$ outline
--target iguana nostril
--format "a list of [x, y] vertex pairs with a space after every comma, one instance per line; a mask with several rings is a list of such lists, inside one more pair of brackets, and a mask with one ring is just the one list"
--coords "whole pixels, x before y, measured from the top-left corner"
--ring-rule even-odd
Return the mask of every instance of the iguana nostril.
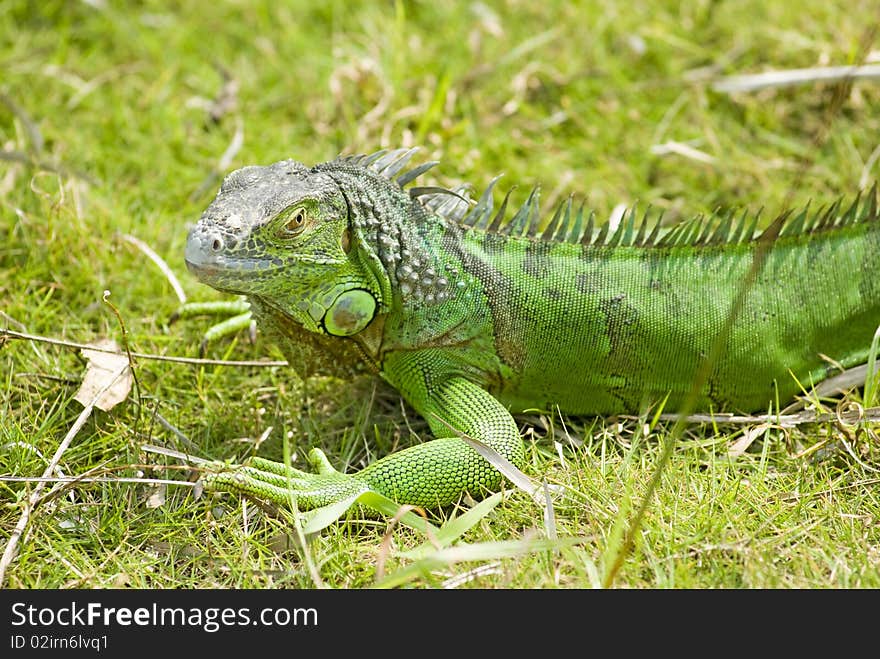
[[216, 237], [212, 243], [212, 250], [216, 252], [221, 250], [223, 246], [223, 241]]

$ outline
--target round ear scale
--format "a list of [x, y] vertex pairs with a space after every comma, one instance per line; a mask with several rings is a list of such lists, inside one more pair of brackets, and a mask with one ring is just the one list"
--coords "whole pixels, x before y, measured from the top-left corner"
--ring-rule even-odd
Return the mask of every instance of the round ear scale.
[[335, 299], [323, 318], [324, 327], [329, 334], [336, 336], [350, 336], [364, 330], [374, 318], [377, 306], [377, 301], [371, 293], [363, 289], [351, 289], [343, 292]]

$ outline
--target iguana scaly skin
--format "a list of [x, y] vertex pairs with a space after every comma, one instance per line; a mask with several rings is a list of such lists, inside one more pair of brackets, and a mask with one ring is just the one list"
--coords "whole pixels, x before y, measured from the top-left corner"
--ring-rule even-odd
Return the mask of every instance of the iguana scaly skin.
[[[272, 333], [297, 371], [344, 376], [372, 370], [393, 386], [428, 422], [437, 439], [385, 457], [348, 476], [334, 470], [319, 451], [311, 453], [317, 475], [261, 460], [248, 468], [209, 477], [209, 485], [286, 501], [292, 493], [301, 508], [321, 506], [372, 488], [400, 503], [432, 506], [452, 502], [464, 492], [498, 488], [501, 475], [458, 434], [478, 439], [521, 467], [525, 450], [510, 412], [556, 409], [573, 414], [636, 412], [663, 399], [672, 411], [682, 403], [724, 323], [761, 243], [754, 235], [755, 217], [731, 215], [687, 222], [664, 232], [659, 223], [625, 217], [617, 229], [594, 231], [591, 218], [563, 203], [540, 234], [537, 192], [508, 220], [503, 206], [492, 218], [492, 184], [473, 207], [462, 198], [463, 190], [405, 187], [436, 162], [405, 171], [414, 149], [342, 158], [309, 168], [290, 159], [266, 167], [250, 166], [231, 173], [189, 236], [186, 263], [201, 281], [219, 290], [245, 295], [258, 326]], [[875, 190], [864, 201], [790, 214], [775, 224], [781, 231], [766, 252], [697, 403], [707, 409], [752, 411], [786, 399], [835, 372], [834, 362], [846, 368], [863, 363], [880, 316], [880, 227]]]

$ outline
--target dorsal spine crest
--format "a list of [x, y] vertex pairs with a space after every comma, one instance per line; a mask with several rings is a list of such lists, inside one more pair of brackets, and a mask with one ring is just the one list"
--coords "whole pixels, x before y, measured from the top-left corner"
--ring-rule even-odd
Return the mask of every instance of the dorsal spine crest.
[[[595, 231], [595, 213], [588, 210], [586, 224], [583, 202], [575, 212], [572, 195], [557, 204], [549, 221], [541, 233], [540, 187], [533, 187], [525, 202], [508, 217], [507, 209], [514, 185], [507, 191], [497, 212], [493, 217], [493, 193], [500, 175], [492, 179], [478, 200], [474, 202], [469, 195], [470, 185], [461, 185], [451, 189], [438, 186], [407, 187], [411, 197], [429, 211], [459, 226], [517, 239], [547, 242], [578, 244], [596, 247], [665, 247], [734, 245], [759, 240], [760, 234], [756, 230], [761, 211], [753, 212], [718, 209], [709, 215], [690, 218], [667, 228], [662, 225], [663, 213], [647, 208], [636, 223], [636, 207], [629, 208], [613, 232], [606, 222]], [[878, 188], [876, 183], [866, 194], [859, 193], [845, 211], [841, 212], [842, 201], [838, 200], [826, 207], [812, 211], [809, 204], [797, 211], [787, 210], [775, 218], [781, 225], [780, 237], [810, 235], [858, 224], [880, 221], [878, 210]], [[430, 161], [406, 170], [418, 148], [383, 150], [367, 155], [340, 156], [336, 162], [368, 169], [397, 183], [402, 189], [436, 165], [439, 161]]]

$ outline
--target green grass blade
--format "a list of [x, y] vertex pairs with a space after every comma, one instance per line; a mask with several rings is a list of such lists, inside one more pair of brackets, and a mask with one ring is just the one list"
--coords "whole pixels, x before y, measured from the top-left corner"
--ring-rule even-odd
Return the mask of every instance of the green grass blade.
[[865, 407], [874, 407], [880, 404], [880, 400], [878, 400], [878, 388], [880, 388], [880, 373], [877, 372], [877, 355], [880, 348], [880, 326], [878, 326], [874, 334], [868, 356], [866, 377], [865, 375], [864, 395], [863, 399]]
[[421, 576], [427, 575], [432, 571], [444, 568], [459, 562], [470, 561], [485, 561], [519, 557], [533, 552], [550, 551], [591, 541], [586, 537], [564, 537], [553, 540], [542, 538], [487, 542], [475, 544], [461, 544], [439, 550], [387, 576], [374, 585], [378, 588], [393, 588], [404, 584]]
[[446, 523], [435, 533], [433, 538], [436, 544], [430, 541], [424, 543], [408, 551], [398, 554], [408, 559], [417, 560], [426, 556], [438, 547], [445, 547], [450, 545], [459, 538], [493, 510], [503, 498], [503, 494], [499, 492], [481, 501], [464, 513]]

